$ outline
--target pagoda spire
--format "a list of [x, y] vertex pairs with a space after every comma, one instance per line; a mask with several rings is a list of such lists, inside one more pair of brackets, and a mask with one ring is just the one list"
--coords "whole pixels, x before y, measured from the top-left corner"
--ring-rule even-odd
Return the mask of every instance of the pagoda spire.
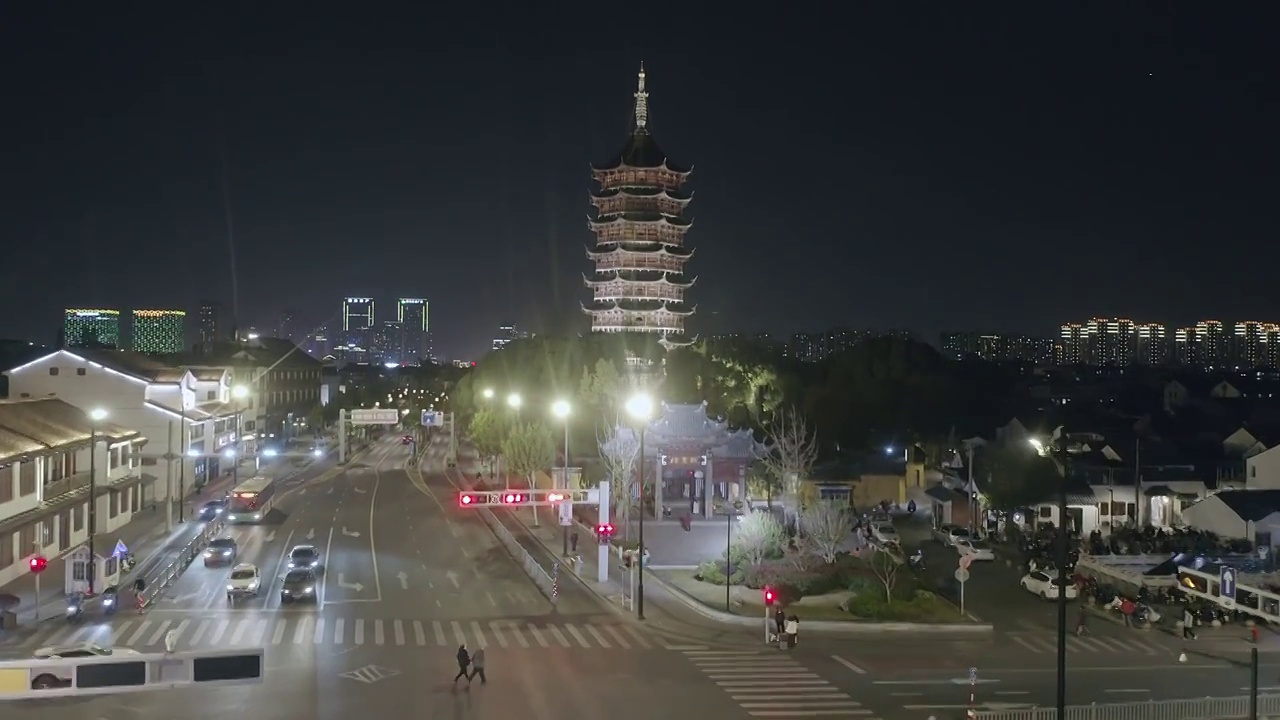
[[648, 99], [648, 93], [646, 89], [646, 74], [643, 63], [641, 63], [638, 78], [638, 89], [634, 95], [635, 101], [635, 133], [647, 133], [648, 109], [647, 101]]

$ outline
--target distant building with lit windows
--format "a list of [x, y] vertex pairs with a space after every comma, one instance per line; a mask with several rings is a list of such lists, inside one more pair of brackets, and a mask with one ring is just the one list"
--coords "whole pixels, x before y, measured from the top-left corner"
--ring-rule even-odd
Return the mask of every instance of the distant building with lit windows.
[[528, 333], [517, 329], [515, 325], [508, 325], [506, 326], [499, 326], [497, 334], [493, 340], [492, 349], [497, 350], [501, 349], [514, 340], [522, 339], [528, 337]]
[[65, 310], [63, 330], [63, 345], [67, 347], [95, 347], [102, 346], [119, 348], [121, 338], [120, 311], [113, 309], [92, 309], [70, 308]]
[[343, 344], [353, 344], [368, 348], [373, 344], [373, 332], [375, 328], [375, 301], [369, 297], [348, 297], [343, 300], [342, 313], [342, 336], [339, 341]]
[[184, 340], [186, 312], [181, 310], [155, 310], [140, 309], [132, 311], [132, 349], [136, 352], [148, 354], [177, 353], [184, 351]]
[[429, 361], [432, 354], [431, 349], [428, 311], [430, 306], [425, 298], [399, 298], [397, 304], [397, 321], [400, 334], [398, 344], [399, 363], [418, 364], [423, 361]]
[[1041, 366], [1055, 363], [1055, 347], [1052, 339], [1019, 334], [1008, 334], [988, 332], [955, 332], [942, 334], [940, 345], [944, 356], [954, 360], [978, 359], [998, 363], [1027, 363]]

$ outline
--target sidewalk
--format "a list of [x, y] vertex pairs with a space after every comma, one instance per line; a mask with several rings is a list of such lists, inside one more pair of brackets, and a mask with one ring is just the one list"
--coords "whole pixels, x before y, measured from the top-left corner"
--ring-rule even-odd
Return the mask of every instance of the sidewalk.
[[[166, 531], [164, 506], [158, 504], [144, 507], [125, 525], [109, 533], [98, 533], [95, 538], [95, 552], [100, 555], [110, 554], [118, 541], [123, 541], [138, 562], [135, 568], [125, 576], [131, 581], [137, 577], [149, 578], [156, 571], [169, 550], [183, 546], [202, 529], [204, 523], [193, 521], [192, 506], [197, 511], [203, 503], [220, 497], [233, 486], [229, 473], [205, 484], [199, 495], [193, 494], [184, 499], [186, 523], [178, 523], [175, 509], [173, 532]], [[41, 575], [40, 607], [36, 607], [36, 576], [28, 573], [0, 588], [0, 594], [17, 596], [20, 602], [10, 610], [17, 614], [19, 629], [28, 628], [37, 621], [61, 616], [65, 605], [64, 581], [66, 572], [65, 557], [73, 548], [69, 548], [56, 558], [50, 557], [46, 570]], [[0, 630], [0, 640], [4, 639], [8, 631]]]

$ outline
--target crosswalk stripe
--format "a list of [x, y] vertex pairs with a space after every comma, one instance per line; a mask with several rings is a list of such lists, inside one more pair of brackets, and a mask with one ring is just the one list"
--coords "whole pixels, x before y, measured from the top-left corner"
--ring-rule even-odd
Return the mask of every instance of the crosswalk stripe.
[[364, 645], [364, 619], [357, 619], [355, 623], [354, 640], [354, 644], [359, 645]]
[[[574, 626], [570, 624], [565, 626], [565, 630], [578, 642], [581, 647], [590, 647], [590, 645], [586, 638], [581, 635]], [[558, 632], [553, 625], [553, 632]]]
[[592, 625], [586, 625], [585, 628], [593, 637], [600, 646], [607, 649], [611, 647], [611, 645], [607, 639], [597, 630]]
[[229, 624], [229, 623], [226, 619], [218, 621], [213, 633], [210, 637], [210, 644], [215, 645], [219, 643]]
[[510, 630], [516, 639], [521, 648], [526, 648], [530, 647], [529, 643], [521, 630], [518, 626], [514, 626], [510, 628]]
[[192, 638], [191, 643], [193, 645], [198, 645], [212, 622], [206, 619], [205, 619], [200, 621]]
[[175, 643], [180, 643], [183, 635], [191, 622], [189, 619], [183, 619], [174, 630], [174, 635]]
[[630, 645], [622, 635], [612, 626], [605, 626], [605, 628], [616, 642], [624, 649], [630, 649]]
[[472, 621], [470, 624], [475, 635], [477, 646], [481, 648], [488, 646], [480, 625], [478, 621]]
[[393, 624], [395, 643], [397, 646], [401, 646], [405, 645], [405, 634], [402, 621], [397, 619]]
[[120, 626], [113, 628], [109, 635], [112, 645], [121, 644], [116, 642], [127, 633], [129, 629], [133, 625], [134, 621], [130, 620], [122, 623]]
[[244, 634], [254, 622], [251, 620], [241, 620], [236, 626], [229, 641], [233, 645], [239, 645], [242, 643]]
[[133, 633], [125, 642], [126, 645], [131, 646], [137, 643], [138, 641], [150, 627], [151, 621], [143, 621]]
[[345, 637], [344, 628], [345, 620], [342, 618], [337, 618], [335, 621], [333, 641], [335, 645], [342, 645]]
[[323, 617], [317, 617], [315, 623], [315, 627], [313, 640], [313, 644], [322, 644], [324, 640], [325, 620]]
[[275, 631], [272, 638], [271, 645], [280, 645], [285, 635], [286, 625], [286, 621], [282, 620], [276, 623]]
[[634, 628], [628, 626], [624, 626], [624, 630], [633, 637], [633, 638], [640, 647], [644, 649], [650, 649], [651, 646], [647, 640]]
[[384, 633], [384, 625], [382, 620], [379, 619], [374, 621], [374, 644], [379, 646], [384, 645], [385, 638]]
[[302, 644], [305, 638], [309, 634], [310, 626], [312, 620], [309, 616], [303, 618], [298, 624], [293, 637], [293, 644]]
[[507, 648], [508, 644], [505, 636], [495, 622], [490, 624], [490, 630], [501, 648]]
[[425, 646], [426, 644], [425, 630], [420, 620], [414, 620], [413, 625], [415, 634], [415, 638], [419, 646]]
[[571, 644], [562, 632], [555, 626], [550, 626], [547, 628], [561, 646], [566, 648], [571, 647]]
[[450, 621], [450, 626], [457, 642], [460, 646], [466, 644], [467, 639], [460, 623], [456, 621]]
[[155, 631], [146, 642], [147, 645], [155, 645], [164, 635], [171, 623], [171, 621], [162, 621], [161, 625]]
[[1019, 636], [1014, 635], [1010, 637], [1014, 642], [1034, 652], [1040, 652], [1041, 649], [1027, 641], [1027, 640]]
[[550, 646], [539, 630], [530, 624], [527, 628], [541, 647], [546, 648]]
[[432, 621], [432, 626], [437, 645], [442, 646], [446, 645], [446, 638], [444, 633], [442, 624], [438, 621]]

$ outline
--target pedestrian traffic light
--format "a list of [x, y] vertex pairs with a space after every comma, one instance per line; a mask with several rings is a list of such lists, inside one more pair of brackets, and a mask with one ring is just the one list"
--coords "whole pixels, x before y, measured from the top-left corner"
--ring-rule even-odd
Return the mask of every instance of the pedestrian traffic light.
[[610, 538], [614, 534], [615, 530], [614, 526], [612, 524], [604, 523], [596, 526], [596, 532], [601, 538], [606, 539]]
[[763, 589], [763, 596], [765, 605], [770, 606], [774, 605], [776, 601], [776, 594], [774, 590], [768, 586]]
[[505, 504], [517, 504], [522, 503], [527, 499], [526, 496], [520, 493], [505, 493], [502, 498], [502, 502]]
[[48, 562], [44, 556], [38, 555], [33, 555], [29, 561], [29, 568], [31, 573], [38, 574], [42, 572], [47, 568]]

